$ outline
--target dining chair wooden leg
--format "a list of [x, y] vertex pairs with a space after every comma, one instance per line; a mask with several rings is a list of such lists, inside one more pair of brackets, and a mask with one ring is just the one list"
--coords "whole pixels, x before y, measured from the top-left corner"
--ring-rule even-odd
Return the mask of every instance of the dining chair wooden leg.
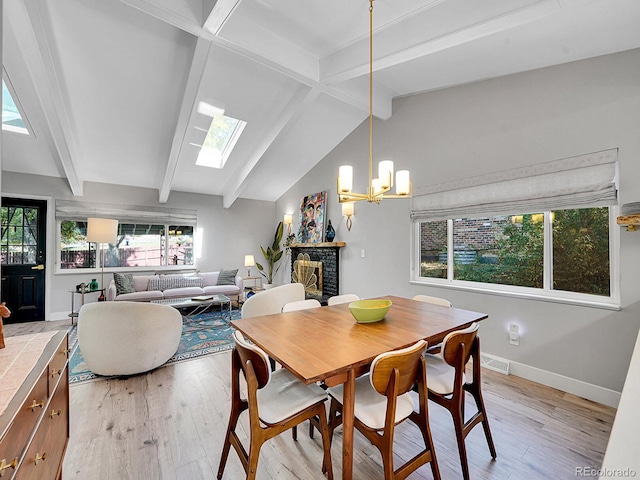
[[258, 436], [259, 435], [254, 435], [251, 440], [248, 457], [246, 472], [246, 480], [255, 480], [257, 472], [258, 460], [261, 447], [265, 439]]
[[465, 442], [465, 435], [464, 420], [462, 412], [462, 408], [457, 409], [452, 407], [451, 412], [453, 419], [454, 427], [458, 446], [459, 456], [463, 473], [463, 480], [469, 480], [469, 472], [466, 449]]
[[[327, 474], [328, 480], [333, 480], [333, 472], [331, 458], [331, 441], [330, 432], [326, 415], [326, 410], [324, 404], [321, 407], [322, 412], [319, 416], [319, 430], [321, 433], [323, 445], [323, 450], [324, 454], [323, 459], [322, 472]], [[311, 428], [314, 429], [313, 424], [311, 424]]]
[[[330, 404], [330, 408], [328, 422], [329, 449], [331, 447], [333, 438], [333, 434], [336, 428], [341, 425], [342, 421], [341, 416], [341, 406], [335, 399], [331, 398]], [[326, 464], [323, 461], [322, 472], [327, 473]]]
[[236, 413], [232, 412], [224, 442], [223, 448], [222, 452], [217, 476], [218, 480], [222, 478], [223, 474], [231, 447], [232, 437], [235, 433], [235, 429], [238, 421], [240, 412]]
[[[222, 479], [223, 474], [232, 444], [242, 459], [241, 454], [244, 450], [235, 432], [236, 427], [241, 413], [249, 408], [248, 401], [241, 399], [239, 394], [240, 390], [239, 379], [238, 375], [232, 375], [231, 390], [232, 390], [231, 401], [231, 407], [230, 416], [217, 476], [218, 480]], [[232, 355], [232, 369], [239, 369], [239, 361], [237, 355]]]
[[465, 386], [465, 388], [473, 397], [476, 404], [477, 410], [481, 416], [482, 425], [490, 453], [493, 459], [498, 458], [492, 437], [482, 395], [480, 388], [475, 383], [470, 385]]
[[440, 472], [438, 463], [434, 448], [434, 445], [431, 433], [429, 421], [424, 419], [426, 417], [418, 412], [414, 412], [410, 418], [420, 429], [425, 447], [430, 453], [430, 464], [434, 480], [441, 480]]

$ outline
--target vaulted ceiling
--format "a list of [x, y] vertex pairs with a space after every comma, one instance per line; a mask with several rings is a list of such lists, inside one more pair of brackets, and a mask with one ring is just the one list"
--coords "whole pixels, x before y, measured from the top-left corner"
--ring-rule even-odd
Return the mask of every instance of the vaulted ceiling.
[[[369, 5], [368, 0], [6, 0], [2, 23], [4, 78], [11, 84], [32, 135], [3, 132], [3, 170], [66, 178], [72, 194], [82, 196], [84, 181], [157, 188], [159, 202], [166, 202], [174, 190], [221, 195], [227, 208], [239, 197], [275, 201], [368, 117]], [[640, 47], [640, 0], [376, 0], [374, 4], [374, 115], [385, 120], [392, 115], [392, 98]], [[199, 101], [224, 108], [225, 114], [248, 123], [223, 169], [213, 169], [194, 165], [211, 118], [197, 112]]]

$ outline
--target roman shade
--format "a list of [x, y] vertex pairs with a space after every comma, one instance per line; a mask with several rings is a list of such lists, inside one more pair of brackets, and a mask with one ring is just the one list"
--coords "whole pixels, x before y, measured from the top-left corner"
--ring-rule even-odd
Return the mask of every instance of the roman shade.
[[113, 205], [100, 204], [62, 200], [56, 200], [56, 220], [66, 220], [85, 221], [90, 217], [108, 218], [117, 219], [121, 223], [169, 224], [174, 225], [196, 226], [197, 216], [195, 210], [182, 210], [141, 206]]
[[421, 188], [415, 190], [411, 205], [411, 216], [412, 220], [431, 221], [458, 218], [472, 218], [489, 215], [536, 213], [553, 210], [613, 205], [617, 203], [617, 165], [618, 149], [612, 149], [548, 162]]

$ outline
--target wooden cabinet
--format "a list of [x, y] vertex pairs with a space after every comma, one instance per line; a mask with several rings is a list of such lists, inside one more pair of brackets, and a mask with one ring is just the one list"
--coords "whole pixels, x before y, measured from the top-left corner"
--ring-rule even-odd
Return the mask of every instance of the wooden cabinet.
[[1, 479], [31, 480], [62, 479], [62, 462], [68, 441], [69, 433], [68, 341], [66, 332], [57, 332], [42, 350], [20, 355], [38, 355], [35, 365], [11, 399], [6, 409], [0, 416], [0, 475]]

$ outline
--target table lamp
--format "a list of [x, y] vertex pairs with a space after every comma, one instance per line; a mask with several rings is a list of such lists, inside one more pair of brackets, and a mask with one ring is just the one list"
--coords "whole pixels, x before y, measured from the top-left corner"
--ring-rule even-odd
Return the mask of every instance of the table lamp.
[[251, 277], [251, 272], [250, 274], [251, 267], [255, 265], [255, 262], [254, 255], [245, 255], [244, 265], [247, 267], [247, 277]]
[[100, 246], [101, 258], [101, 293], [98, 299], [100, 301], [105, 301], [104, 272], [104, 255], [102, 245], [104, 243], [115, 243], [117, 239], [118, 221], [112, 219], [92, 218], [88, 218], [87, 223], [87, 233], [86, 240], [89, 242], [93, 242]]

